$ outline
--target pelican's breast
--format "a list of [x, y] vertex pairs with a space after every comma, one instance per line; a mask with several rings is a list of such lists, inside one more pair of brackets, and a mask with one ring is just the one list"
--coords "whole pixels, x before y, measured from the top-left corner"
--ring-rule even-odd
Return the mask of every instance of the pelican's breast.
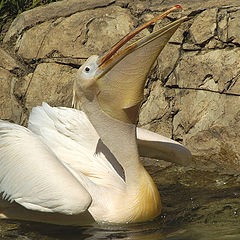
[[135, 197], [134, 198], [133, 202], [131, 203], [132, 207], [131, 211], [132, 211], [129, 222], [142, 222], [146, 221], [151, 220], [160, 215], [162, 206], [161, 205], [161, 201], [159, 193], [157, 187], [148, 173], [143, 166], [143, 170], [141, 175], [139, 184], [139, 188]]

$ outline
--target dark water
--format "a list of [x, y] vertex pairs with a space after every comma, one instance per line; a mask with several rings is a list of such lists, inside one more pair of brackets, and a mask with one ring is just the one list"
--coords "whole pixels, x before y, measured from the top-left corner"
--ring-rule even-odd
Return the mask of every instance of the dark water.
[[95, 226], [80, 228], [82, 227], [65, 227], [31, 223], [24, 223], [18, 224], [7, 222], [9, 230], [2, 234], [1, 239], [36, 240], [34, 239], [49, 240], [59, 239], [62, 240], [79, 240], [86, 239], [90, 240], [99, 239], [129, 239], [143, 240], [151, 239], [182, 240], [240, 240], [240, 234], [239, 223], [231, 224], [204, 224], [179, 226], [171, 227], [171, 226], [162, 228], [156, 220], [154, 222], [136, 225], [118, 226]]
[[240, 240], [240, 176], [229, 175], [178, 167], [168, 167], [162, 168], [155, 164], [150, 165], [146, 167], [157, 183], [162, 199], [163, 207], [163, 211], [161, 216], [151, 222], [139, 224], [115, 225], [103, 225], [97, 224], [86, 227], [68, 227], [45, 224], [0, 220], [0, 240], [10, 239], [27, 240], [47, 240], [62, 239], [66, 240], [99, 239], [151, 239], [184, 240]]

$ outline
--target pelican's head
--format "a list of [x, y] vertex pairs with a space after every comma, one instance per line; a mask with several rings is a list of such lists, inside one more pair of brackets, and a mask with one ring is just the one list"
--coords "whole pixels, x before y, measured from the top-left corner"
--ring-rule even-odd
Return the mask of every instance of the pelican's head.
[[181, 7], [177, 5], [164, 13], [141, 26], [134, 31], [129, 33], [105, 53], [101, 56], [92, 56], [82, 65], [78, 71], [74, 86], [73, 103], [76, 108], [79, 108], [82, 96], [89, 101], [96, 99], [100, 107], [106, 114], [115, 119], [128, 123], [135, 123], [137, 119], [139, 107], [143, 98], [143, 91], [147, 76], [153, 64], [160, 53], [171, 37], [183, 21], [188, 18], [184, 17], [171, 23], [155, 32], [152, 33], [124, 47], [135, 35], [159, 19], [163, 19], [167, 14]]

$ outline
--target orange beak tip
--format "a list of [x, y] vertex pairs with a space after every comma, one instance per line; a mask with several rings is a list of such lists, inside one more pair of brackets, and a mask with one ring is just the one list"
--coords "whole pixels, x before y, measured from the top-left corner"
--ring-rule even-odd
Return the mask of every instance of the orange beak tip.
[[183, 8], [179, 5], [177, 5], [173, 6], [182, 10]]

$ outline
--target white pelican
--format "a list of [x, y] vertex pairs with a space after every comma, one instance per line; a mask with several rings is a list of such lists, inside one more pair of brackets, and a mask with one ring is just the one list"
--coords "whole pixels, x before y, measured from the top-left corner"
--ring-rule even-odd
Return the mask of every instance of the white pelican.
[[28, 129], [5, 121], [0, 121], [0, 217], [61, 224], [76, 224], [81, 225], [93, 222], [124, 223], [148, 221], [159, 215], [161, 211], [161, 203], [158, 190], [152, 179], [140, 162], [138, 148], [141, 156], [153, 157], [186, 165], [191, 162], [191, 155], [189, 151], [177, 142], [146, 130], [136, 127], [136, 121], [139, 107], [143, 97], [143, 90], [146, 79], [151, 67], [161, 51], [176, 30], [186, 17], [177, 20], [120, 50], [132, 37], [152, 23], [180, 7], [176, 6], [127, 35], [102, 56], [92, 56], [79, 68], [74, 85], [73, 103], [76, 108], [81, 107], [82, 111], [63, 107], [53, 108], [44, 103], [41, 107], [33, 108], [29, 121]]

